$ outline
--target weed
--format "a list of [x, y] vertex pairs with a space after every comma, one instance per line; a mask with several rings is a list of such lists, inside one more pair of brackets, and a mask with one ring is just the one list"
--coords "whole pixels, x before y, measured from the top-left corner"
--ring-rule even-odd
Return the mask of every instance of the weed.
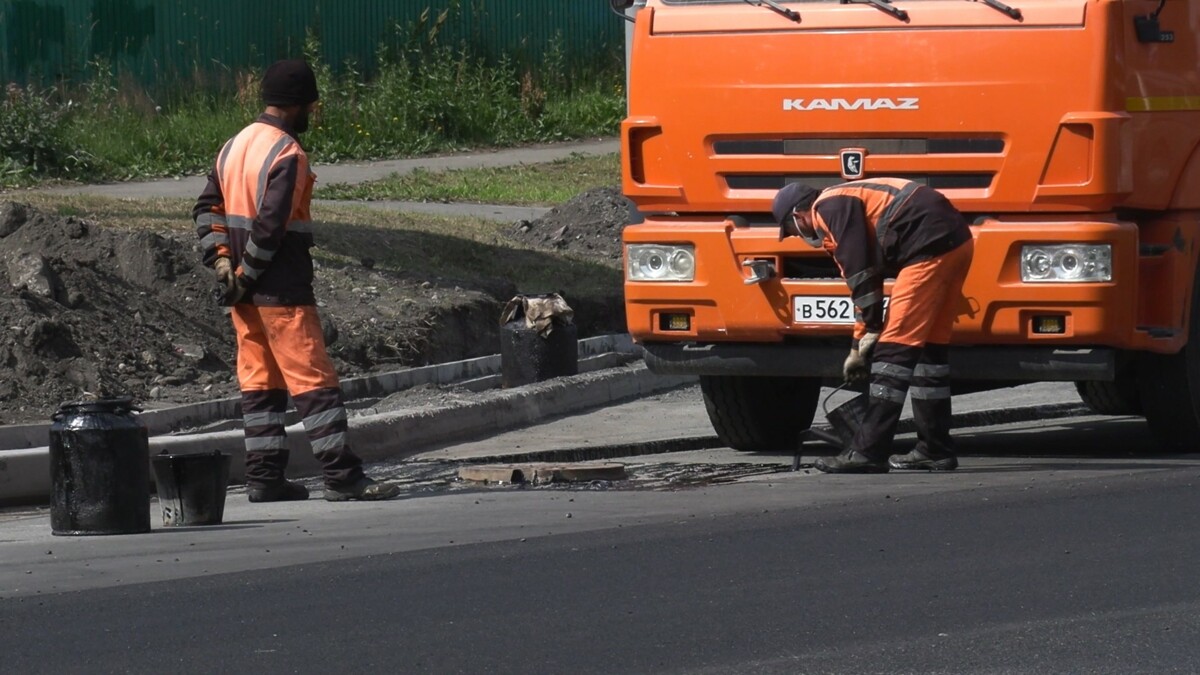
[[68, 108], [54, 104], [51, 92], [43, 92], [32, 86], [24, 88], [9, 84], [0, 100], [0, 161], [0, 179], [7, 184], [24, 184], [38, 176], [63, 176], [86, 165], [85, 154], [65, 142], [64, 121]]
[[[464, 44], [446, 45], [439, 38], [450, 11], [461, 11], [454, 5], [438, 13], [425, 12], [415, 23], [394, 26], [392, 38], [379, 46], [371, 69], [349, 61], [336, 69], [321, 58], [321, 44], [316, 34], [308, 33], [303, 52], [315, 69], [324, 103], [304, 141], [315, 163], [411, 156], [476, 147], [616, 135], [624, 110], [623, 69], [618, 58], [597, 60], [598, 65], [569, 68], [561, 44], [551, 45], [540, 67], [519, 66], [515, 57], [505, 55], [489, 62]], [[26, 184], [39, 179], [64, 177], [80, 180], [117, 180], [207, 172], [220, 145], [261, 111], [255, 73], [233, 72], [223, 82], [203, 88], [204, 78], [192, 72], [160, 88], [169, 94], [155, 96], [118, 72], [112, 64], [99, 59], [90, 63], [85, 84], [55, 92], [20, 91], [0, 112], [0, 185]]]

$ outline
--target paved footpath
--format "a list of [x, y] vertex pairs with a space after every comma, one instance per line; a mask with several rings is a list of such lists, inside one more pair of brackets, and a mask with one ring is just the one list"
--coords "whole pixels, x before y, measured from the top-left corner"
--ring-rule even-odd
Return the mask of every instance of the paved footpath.
[[[421, 169], [432, 171], [499, 167], [550, 162], [576, 155], [592, 156], [619, 153], [619, 141], [615, 139], [593, 139], [583, 141], [533, 145], [522, 147], [353, 164], [314, 165], [319, 185], [356, 184], [382, 179], [394, 174], [406, 174]], [[203, 190], [206, 179], [203, 175], [172, 179], [108, 184], [63, 186], [40, 191], [46, 194], [89, 195], [134, 199], [157, 198], [178, 198], [195, 199]], [[546, 212], [547, 208], [479, 204], [386, 201], [382, 202], [356, 202], [364, 206], [449, 216], [472, 216], [508, 221], [536, 219]], [[318, 205], [345, 203], [319, 200]]]

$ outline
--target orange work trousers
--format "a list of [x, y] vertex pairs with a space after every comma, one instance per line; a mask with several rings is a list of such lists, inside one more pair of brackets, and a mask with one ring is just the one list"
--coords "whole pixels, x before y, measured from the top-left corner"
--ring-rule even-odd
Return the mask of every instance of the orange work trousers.
[[921, 348], [927, 343], [948, 344], [957, 315], [969, 313], [970, 307], [961, 290], [973, 258], [974, 240], [969, 238], [965, 243], [940, 256], [906, 266], [899, 271], [891, 292], [885, 325], [879, 341]]
[[317, 389], [339, 387], [338, 377], [327, 352], [316, 306], [263, 307], [242, 303], [233, 306], [231, 314], [237, 337], [238, 353], [236, 367], [241, 391], [286, 390], [294, 397]]

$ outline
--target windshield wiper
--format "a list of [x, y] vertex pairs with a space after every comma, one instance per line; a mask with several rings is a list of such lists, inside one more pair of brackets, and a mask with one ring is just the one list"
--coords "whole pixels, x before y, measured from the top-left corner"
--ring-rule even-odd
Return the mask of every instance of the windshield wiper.
[[890, 14], [901, 21], [908, 22], [909, 17], [906, 11], [895, 7], [891, 4], [891, 0], [840, 0], [840, 4], [850, 4], [854, 3], [869, 4], [885, 12]]
[[1007, 5], [999, 0], [971, 0], [982, 2], [990, 7], [1002, 12], [1017, 21], [1022, 21], [1023, 17], [1021, 10]]
[[801, 22], [800, 14], [793, 10], [782, 6], [774, 0], [743, 0], [748, 4], [762, 7], [765, 6], [772, 10], [797, 23]]

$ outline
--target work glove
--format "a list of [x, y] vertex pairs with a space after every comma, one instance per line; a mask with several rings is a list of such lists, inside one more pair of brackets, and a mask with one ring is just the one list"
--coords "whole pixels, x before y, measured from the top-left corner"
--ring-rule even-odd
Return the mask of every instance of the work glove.
[[227, 257], [218, 257], [214, 265], [214, 269], [216, 280], [222, 292], [223, 296], [228, 296], [233, 290], [235, 286], [235, 276], [230, 259]]
[[872, 332], [867, 332], [859, 341], [858, 352], [865, 361], [870, 362], [875, 347], [880, 337], [880, 333]]
[[868, 378], [869, 374], [868, 362], [859, 349], [851, 349], [843, 365], [843, 375], [846, 382], [853, 383], [864, 381]]
[[227, 291], [223, 299], [227, 306], [233, 306], [243, 299], [247, 291], [247, 287], [240, 276], [234, 275], [232, 286]]
[[214, 265], [214, 270], [219, 289], [221, 304], [225, 306], [232, 306], [241, 300], [245, 294], [246, 288], [244, 284], [234, 271], [230, 259], [226, 257], [218, 257]]

